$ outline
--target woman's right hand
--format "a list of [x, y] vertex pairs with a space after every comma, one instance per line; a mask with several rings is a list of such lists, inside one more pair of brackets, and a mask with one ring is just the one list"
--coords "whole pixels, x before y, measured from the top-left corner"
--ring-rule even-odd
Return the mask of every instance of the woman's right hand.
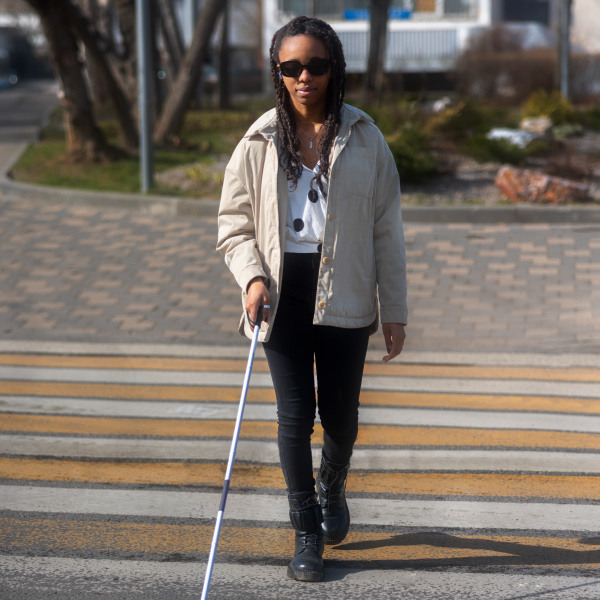
[[245, 308], [249, 316], [250, 322], [253, 327], [257, 319], [257, 312], [260, 306], [262, 308], [262, 320], [268, 322], [269, 316], [269, 308], [263, 308], [270, 305], [270, 294], [262, 277], [256, 277], [248, 283], [247, 294], [247, 299]]

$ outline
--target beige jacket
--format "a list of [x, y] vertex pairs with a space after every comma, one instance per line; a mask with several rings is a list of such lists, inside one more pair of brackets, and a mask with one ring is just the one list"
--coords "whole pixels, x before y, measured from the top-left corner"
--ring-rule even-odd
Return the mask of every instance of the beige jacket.
[[[373, 333], [378, 327], [378, 295], [382, 322], [407, 324], [405, 251], [401, 214], [399, 177], [392, 155], [382, 135], [369, 116], [355, 108], [344, 104], [340, 129], [332, 149], [326, 220], [313, 324], [355, 328], [371, 325]], [[245, 292], [250, 281], [257, 276], [267, 278], [271, 297], [270, 323], [262, 323], [259, 340], [267, 341], [276, 316], [281, 283], [286, 232], [287, 188], [286, 175], [278, 160], [278, 139], [275, 108], [265, 114], [252, 125], [236, 148], [226, 169], [218, 217], [218, 240], [217, 247], [242, 290], [242, 307], [246, 302]], [[251, 338], [251, 328], [244, 313], [240, 322], [240, 332]]]

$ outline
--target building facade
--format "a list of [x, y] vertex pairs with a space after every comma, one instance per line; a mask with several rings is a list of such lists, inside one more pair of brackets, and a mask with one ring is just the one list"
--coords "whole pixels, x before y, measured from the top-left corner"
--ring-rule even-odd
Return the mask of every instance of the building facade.
[[[502, 22], [519, 23], [529, 23], [548, 34], [540, 37], [550, 40], [556, 20], [558, 0], [393, 0], [388, 28], [385, 68], [386, 72], [421, 73], [444, 72], [449, 71], [473, 34]], [[327, 20], [337, 32], [344, 46], [348, 72], [365, 72], [369, 41], [369, 0], [263, 0], [263, 52], [267, 56], [272, 35], [282, 25], [294, 16], [303, 15], [315, 16]], [[574, 0], [574, 8], [587, 1], [600, 4], [600, 0]]]

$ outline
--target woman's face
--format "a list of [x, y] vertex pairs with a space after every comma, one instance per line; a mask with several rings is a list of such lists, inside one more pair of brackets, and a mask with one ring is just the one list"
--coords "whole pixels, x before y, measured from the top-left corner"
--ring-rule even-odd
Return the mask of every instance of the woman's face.
[[[317, 109], [325, 109], [327, 88], [330, 78], [330, 70], [323, 75], [312, 75], [305, 67], [298, 76], [294, 77], [283, 76], [283, 82], [289, 93], [294, 108], [303, 113], [306, 108]], [[321, 40], [307, 35], [298, 35], [283, 39], [279, 53], [279, 65], [284, 62], [297, 59], [304, 66], [313, 58], [329, 59], [328, 53], [325, 46]]]

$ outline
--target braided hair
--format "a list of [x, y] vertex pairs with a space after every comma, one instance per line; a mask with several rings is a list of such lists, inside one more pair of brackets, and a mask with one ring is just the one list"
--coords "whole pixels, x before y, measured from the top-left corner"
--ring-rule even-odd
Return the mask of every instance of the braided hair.
[[331, 74], [326, 94], [326, 117], [321, 128], [323, 132], [317, 146], [319, 165], [317, 180], [320, 189], [323, 190], [321, 178], [328, 177], [330, 152], [341, 121], [341, 108], [344, 100], [346, 78], [345, 73], [345, 60], [341, 43], [337, 35], [329, 24], [319, 19], [301, 16], [294, 19], [277, 31], [273, 37], [270, 52], [270, 65], [276, 97], [276, 110], [278, 130], [283, 151], [282, 164], [288, 179], [295, 187], [302, 172], [302, 164], [299, 154], [300, 142], [296, 132], [296, 124], [290, 96], [279, 73], [278, 65], [280, 48], [286, 38], [298, 35], [306, 35], [320, 40], [327, 50], [331, 64]]

